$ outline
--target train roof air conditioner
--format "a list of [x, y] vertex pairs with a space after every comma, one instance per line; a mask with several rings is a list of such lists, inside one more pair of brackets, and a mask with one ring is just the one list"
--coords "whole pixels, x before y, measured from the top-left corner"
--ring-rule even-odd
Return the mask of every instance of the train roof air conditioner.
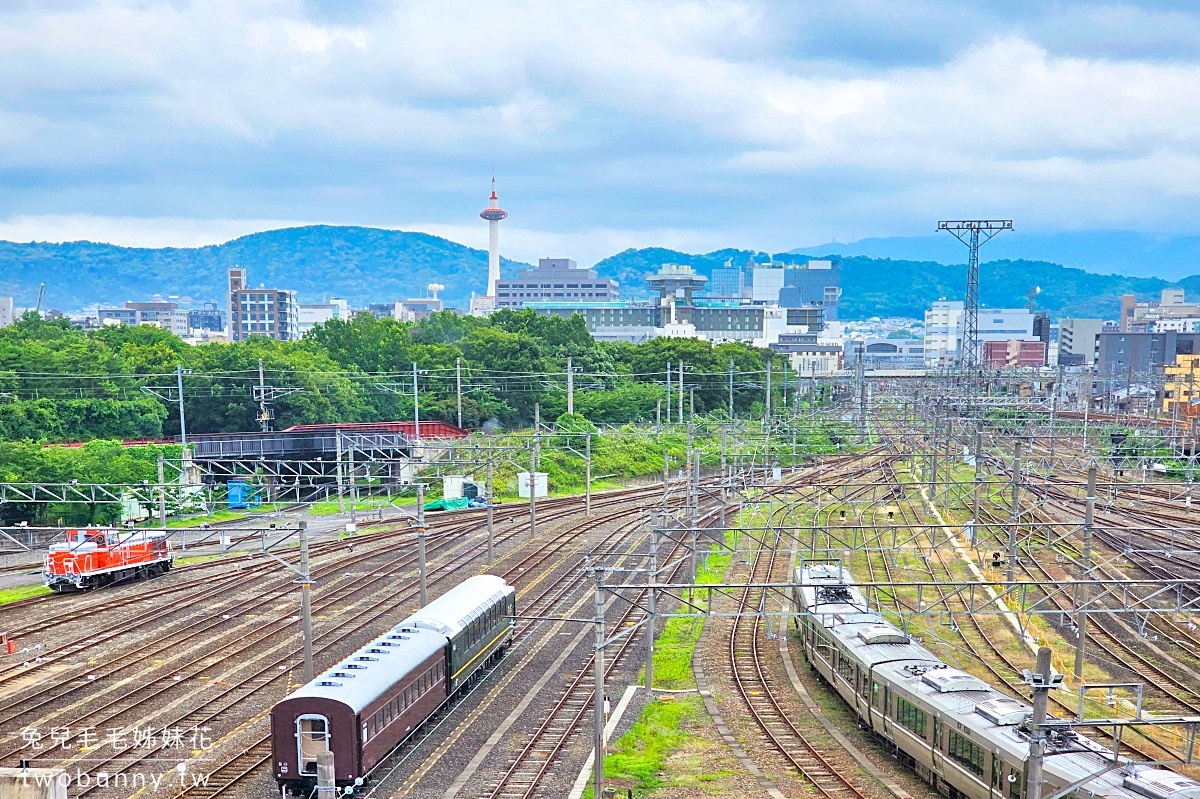
[[1200, 783], [1181, 774], [1165, 769], [1138, 769], [1123, 779], [1123, 786], [1152, 799], [1197, 799], [1200, 795]]
[[873, 624], [859, 631], [857, 636], [863, 643], [871, 645], [878, 644], [906, 644], [910, 642], [910, 638], [898, 629], [887, 624]]
[[945, 693], [965, 691], [986, 691], [990, 690], [989, 684], [961, 670], [949, 668], [928, 671], [922, 677], [923, 682], [941, 693]]
[[1032, 708], [1028, 705], [1013, 699], [1005, 697], [990, 700], [976, 705], [975, 712], [994, 724], [1003, 726], [1019, 724], [1024, 718], [1032, 712]]

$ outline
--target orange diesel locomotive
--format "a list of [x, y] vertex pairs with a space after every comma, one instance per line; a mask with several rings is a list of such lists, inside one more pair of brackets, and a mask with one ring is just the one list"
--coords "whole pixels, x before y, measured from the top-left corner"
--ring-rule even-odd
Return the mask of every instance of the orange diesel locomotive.
[[47, 586], [59, 592], [85, 589], [140, 576], [148, 577], [164, 573], [172, 567], [172, 556], [166, 536], [163, 532], [106, 528], [68, 529], [64, 541], [51, 545], [46, 556], [43, 577]]

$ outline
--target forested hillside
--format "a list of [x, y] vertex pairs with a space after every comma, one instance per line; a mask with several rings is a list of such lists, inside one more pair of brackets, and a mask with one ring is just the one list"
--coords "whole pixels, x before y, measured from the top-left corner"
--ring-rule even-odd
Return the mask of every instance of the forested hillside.
[[[329, 296], [347, 297], [356, 306], [421, 296], [431, 281], [445, 285], [442, 297], [452, 306], [465, 307], [472, 291], [483, 293], [486, 280], [486, 252], [427, 234], [356, 227], [311, 226], [256, 233], [220, 245], [191, 249], [136, 249], [84, 242], [57, 244], [0, 242], [0, 295], [16, 295], [18, 307], [34, 304], [39, 282], [47, 283], [45, 306], [70, 311], [159, 294], [223, 302], [227, 270], [237, 265], [248, 269], [251, 284], [296, 289], [303, 301], [313, 302]], [[1069, 314], [1115, 318], [1119, 295], [1132, 292], [1142, 299], [1152, 298], [1166, 286], [1179, 285], [1200, 294], [1200, 275], [1174, 283], [1159, 279], [1096, 274], [1043, 261], [997, 260], [982, 265], [982, 302], [993, 307], [1024, 306], [1031, 285], [1041, 286], [1038, 306], [1058, 318]], [[931, 301], [963, 297], [965, 265], [856, 256], [843, 258], [842, 319], [863, 319], [875, 316], [920, 316]], [[651, 295], [644, 279], [666, 263], [689, 264], [705, 275], [728, 261], [743, 266], [750, 257], [765, 263], [771, 254], [730, 248], [697, 255], [662, 248], [629, 249], [597, 263], [599, 273], [619, 280], [622, 298], [646, 298]], [[808, 255], [784, 252], [774, 257], [785, 262], [804, 262]], [[522, 264], [502, 259], [502, 272], [511, 276]]]

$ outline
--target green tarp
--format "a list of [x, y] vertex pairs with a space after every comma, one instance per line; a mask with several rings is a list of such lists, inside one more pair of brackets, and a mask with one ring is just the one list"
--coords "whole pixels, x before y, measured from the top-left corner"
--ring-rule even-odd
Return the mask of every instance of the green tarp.
[[424, 510], [428, 511], [457, 510], [467, 509], [469, 507], [470, 499], [463, 497], [458, 498], [440, 499], [425, 503]]

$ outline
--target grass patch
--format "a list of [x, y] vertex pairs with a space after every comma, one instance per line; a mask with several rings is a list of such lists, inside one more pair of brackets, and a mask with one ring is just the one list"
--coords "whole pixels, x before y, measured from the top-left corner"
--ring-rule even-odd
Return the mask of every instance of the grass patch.
[[[613, 746], [613, 752], [605, 757], [605, 772], [608, 776], [636, 779], [641, 790], [658, 788], [666, 784], [662, 777], [668, 758], [690, 740], [691, 734], [683, 728], [704, 716], [703, 700], [694, 695], [673, 697], [668, 701], [652, 701], [645, 706], [639, 719]], [[677, 690], [697, 687], [691, 664], [705, 620], [700, 616], [670, 617], [656, 640], [653, 658], [655, 688]], [[732, 554], [714, 544], [697, 567], [697, 583], [720, 583], [732, 559]], [[708, 596], [697, 592], [693, 603], [702, 608], [707, 607]], [[732, 546], [733, 533], [726, 532], [726, 545]], [[696, 780], [715, 779], [721, 775], [703, 775]], [[592, 794], [590, 785], [583, 796], [588, 799]]]
[[217, 554], [180, 557], [174, 558], [174, 565], [178, 567], [188, 565], [210, 561], [222, 557]]
[[[661, 775], [668, 757], [688, 740], [690, 734], [683, 728], [688, 722], [699, 718], [704, 709], [700, 697], [690, 696], [668, 702], [656, 701], [647, 705], [638, 721], [612, 745], [613, 751], [604, 758], [605, 776], [636, 779], [643, 790], [661, 787], [666, 784]], [[594, 796], [590, 784], [584, 794], [584, 799]]]
[[52, 589], [40, 584], [21, 586], [4, 589], [0, 589], [0, 605], [10, 603], [29, 598], [48, 594], [52, 593]]
[[[191, 528], [200, 526], [201, 524], [236, 520], [245, 518], [250, 514], [245, 511], [233, 510], [221, 510], [202, 516], [196, 516], [183, 519], [168, 521], [167, 528]], [[157, 526], [157, 519], [146, 523], [151, 526]]]
[[[326, 516], [335, 515], [342, 511], [336, 501], [314, 503], [310, 506], [309, 513], [314, 516]], [[361, 500], [353, 506], [356, 511], [375, 511], [388, 503], [381, 500], [373, 501], [365, 501]], [[345, 501], [342, 506], [346, 512], [351, 509], [350, 501]]]

